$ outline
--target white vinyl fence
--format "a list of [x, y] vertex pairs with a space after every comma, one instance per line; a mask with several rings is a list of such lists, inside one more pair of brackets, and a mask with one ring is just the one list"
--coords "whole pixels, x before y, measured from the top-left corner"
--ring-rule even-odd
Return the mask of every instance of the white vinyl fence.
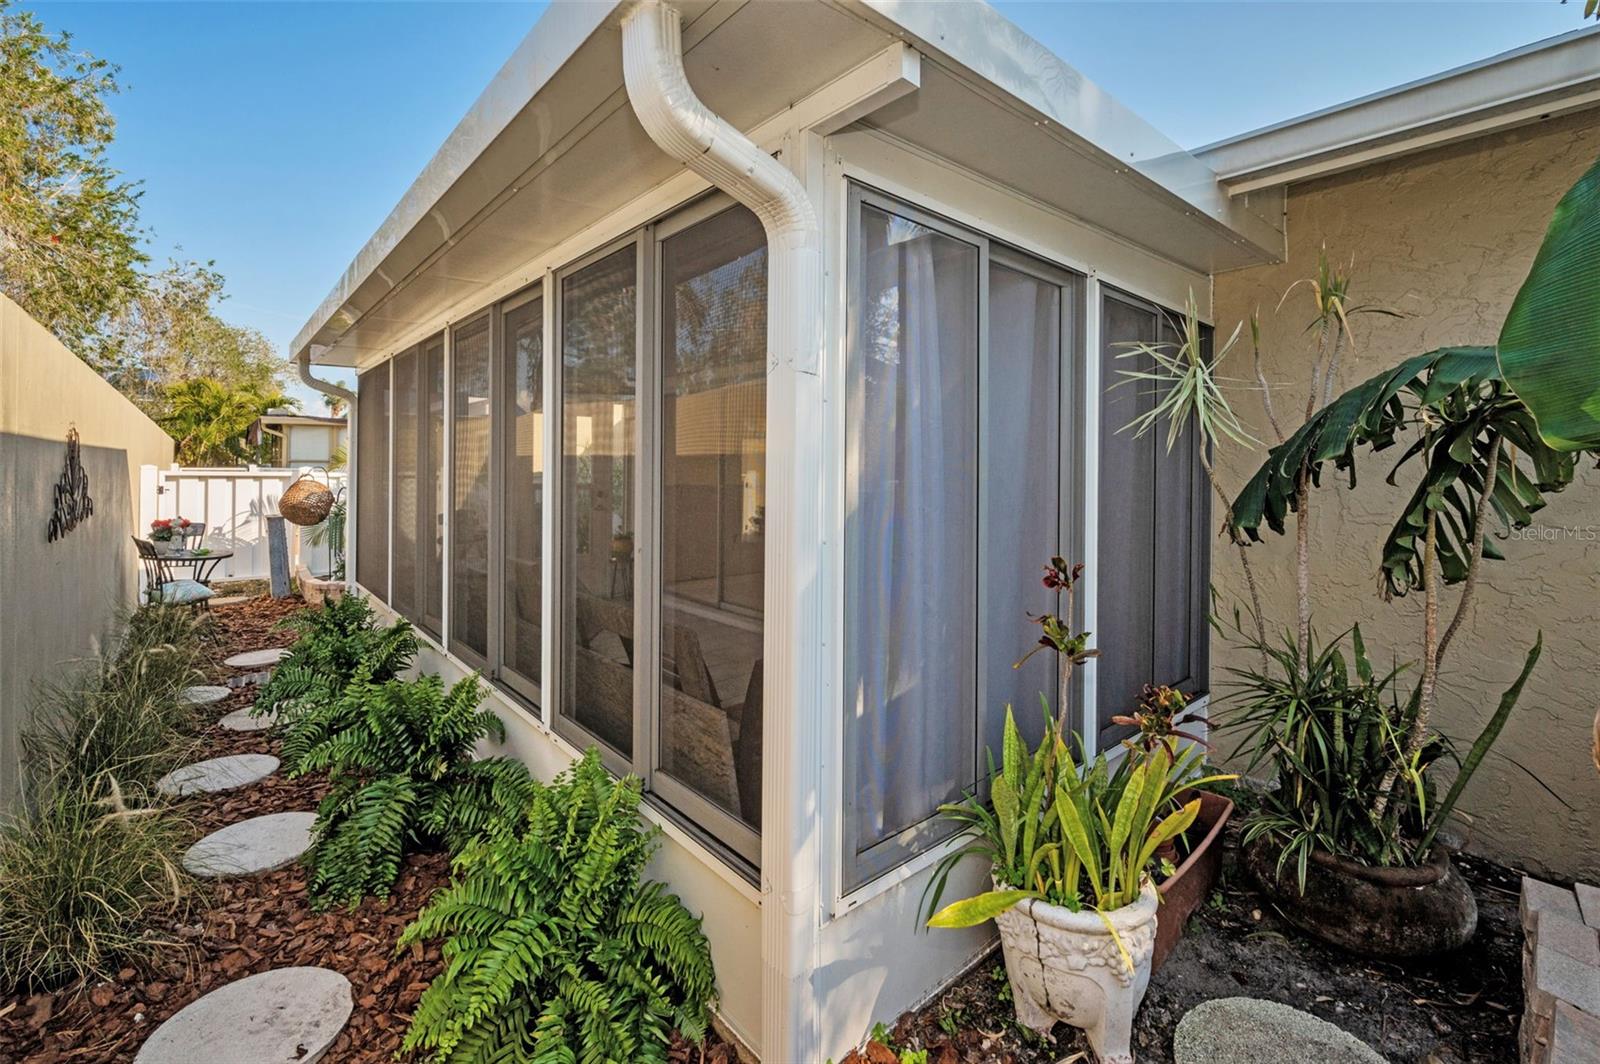
[[[266, 516], [277, 515], [279, 496], [303, 471], [298, 468], [207, 468], [142, 466], [139, 535], [147, 535], [152, 520], [180, 517], [206, 524], [203, 546], [215, 551], [231, 550], [234, 556], [221, 560], [212, 576], [213, 580], [264, 579], [270, 576]], [[317, 576], [329, 571], [329, 550], [326, 541], [319, 545], [309, 543], [311, 531], [286, 522], [291, 572], [303, 564]], [[347, 485], [343, 471], [325, 475], [336, 494]], [[320, 469], [310, 474], [320, 480], [326, 477]]]

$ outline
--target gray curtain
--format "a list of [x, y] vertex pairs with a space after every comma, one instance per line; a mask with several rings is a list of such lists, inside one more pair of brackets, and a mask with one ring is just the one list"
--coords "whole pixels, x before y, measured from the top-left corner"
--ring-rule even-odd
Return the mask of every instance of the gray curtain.
[[852, 411], [854, 495], [846, 536], [849, 577], [847, 595], [848, 756], [855, 758], [854, 835], [857, 853], [931, 817], [939, 803], [954, 799], [972, 782], [974, 759], [976, 558], [976, 420], [978, 256], [976, 247], [868, 206], [862, 210], [862, 270]]

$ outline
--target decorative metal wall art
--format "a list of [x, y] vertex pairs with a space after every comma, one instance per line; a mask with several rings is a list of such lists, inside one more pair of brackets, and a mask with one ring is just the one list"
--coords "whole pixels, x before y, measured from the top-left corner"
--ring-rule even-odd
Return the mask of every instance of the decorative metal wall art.
[[79, 436], [75, 428], [69, 428], [67, 436], [67, 451], [62, 474], [54, 488], [54, 511], [48, 524], [48, 542], [56, 542], [93, 514], [93, 501], [89, 493], [89, 477], [81, 462]]

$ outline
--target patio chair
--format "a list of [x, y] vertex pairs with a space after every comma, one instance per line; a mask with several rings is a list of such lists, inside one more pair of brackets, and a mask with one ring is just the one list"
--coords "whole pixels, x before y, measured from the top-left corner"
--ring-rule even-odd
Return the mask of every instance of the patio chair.
[[209, 608], [208, 603], [215, 593], [210, 588], [196, 580], [175, 577], [167, 561], [157, 550], [154, 543], [134, 537], [146, 580], [146, 601], [150, 604], [166, 604], [189, 605], [202, 610]]
[[176, 533], [181, 542], [182, 549], [193, 550], [202, 547], [207, 525], [203, 522], [194, 522], [185, 528], [180, 530]]

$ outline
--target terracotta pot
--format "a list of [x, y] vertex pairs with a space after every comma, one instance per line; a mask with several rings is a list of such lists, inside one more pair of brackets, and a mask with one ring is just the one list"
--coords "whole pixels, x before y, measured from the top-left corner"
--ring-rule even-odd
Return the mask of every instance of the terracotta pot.
[[1152, 972], [1159, 971], [1167, 957], [1182, 937], [1188, 919], [1209, 896], [1219, 874], [1223, 855], [1223, 834], [1234, 810], [1234, 803], [1223, 795], [1200, 793], [1201, 808], [1186, 837], [1195, 842], [1187, 857], [1177, 868], [1174, 874], [1159, 885], [1162, 903], [1158, 912], [1157, 932], [1152, 963]]
[[1299, 929], [1354, 953], [1383, 958], [1426, 956], [1462, 947], [1476, 931], [1477, 909], [1473, 894], [1444, 849], [1436, 847], [1428, 863], [1417, 867], [1384, 868], [1368, 866], [1314, 850], [1308, 863], [1304, 894], [1300, 892], [1295, 867], [1287, 863], [1280, 876], [1276, 868], [1280, 847], [1278, 840], [1262, 835], [1243, 847], [1244, 863], [1265, 894], [1275, 902], [1282, 916]]
[[[1029, 898], [996, 917], [1018, 1022], [1046, 1035], [1058, 1020], [1085, 1030], [1092, 1047], [1102, 1064], [1134, 1064], [1130, 1046], [1132, 1021], [1148, 987], [1156, 929], [1157, 889], [1147, 883], [1137, 902], [1103, 915], [1092, 910], [1074, 911]], [[1116, 939], [1107, 928], [1107, 921], [1116, 929]]]

